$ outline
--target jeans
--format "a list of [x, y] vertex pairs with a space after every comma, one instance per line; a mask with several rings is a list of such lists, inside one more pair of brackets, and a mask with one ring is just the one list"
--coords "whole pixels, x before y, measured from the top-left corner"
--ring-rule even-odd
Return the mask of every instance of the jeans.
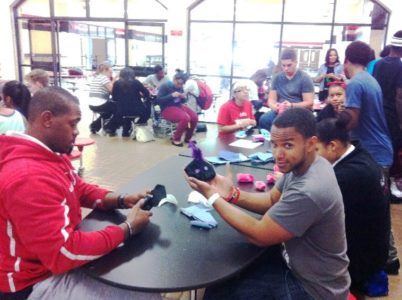
[[76, 269], [64, 274], [58, 275], [54, 275], [34, 285], [33, 290], [28, 300], [70, 300], [74, 299], [97, 300], [108, 300], [112, 299], [127, 300], [162, 300], [160, 294], [156, 293], [150, 293], [128, 290], [116, 287], [102, 282], [92, 278], [79, 269]]
[[247, 269], [234, 278], [215, 286], [206, 289], [204, 300], [242, 300], [246, 299], [259, 300], [267, 300], [271, 299], [282, 300], [302, 300], [306, 299], [311, 300], [313, 299], [304, 289], [299, 280], [295, 277], [287, 266], [282, 257], [279, 245], [271, 247]]
[[270, 131], [274, 120], [276, 118], [277, 114], [275, 111], [271, 110], [263, 114], [259, 119], [259, 127], [267, 130]]

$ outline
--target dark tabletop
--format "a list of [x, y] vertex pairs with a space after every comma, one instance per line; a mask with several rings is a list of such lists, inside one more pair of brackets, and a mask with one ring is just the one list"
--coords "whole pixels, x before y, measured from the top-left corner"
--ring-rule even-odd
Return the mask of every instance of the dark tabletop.
[[[84, 271], [96, 278], [109, 284], [128, 289], [155, 292], [163, 292], [185, 290], [208, 286], [228, 278], [238, 273], [259, 256], [265, 250], [248, 242], [241, 234], [225, 223], [214, 210], [212, 214], [218, 223], [217, 227], [211, 230], [199, 229], [190, 225], [190, 220], [180, 212], [178, 207], [168, 203], [152, 209], [153, 214], [150, 224], [139, 234], [109, 254], [83, 267]], [[187, 197], [191, 189], [183, 178], [183, 169], [192, 160], [186, 157], [178, 156], [163, 161], [134, 179], [131, 183], [120, 190], [120, 192], [135, 192], [154, 187], [157, 183], [165, 185], [167, 192], [176, 196], [180, 207], [186, 207], [193, 204], [187, 202]], [[81, 231], [91, 231], [101, 229], [110, 224], [119, 224], [124, 221], [128, 210], [117, 210], [109, 212], [103, 212], [94, 210], [83, 221], [80, 226]], [[233, 173], [244, 172], [252, 173], [259, 180], [265, 180], [266, 170], [248, 168], [241, 166], [232, 166]], [[239, 188], [249, 191], [253, 190], [253, 184], [243, 184]], [[224, 165], [216, 168], [217, 173], [224, 174], [225, 170]]]
[[[238, 140], [234, 134], [230, 134], [220, 137], [208, 138], [201, 142], [202, 143], [197, 144], [202, 151], [204, 157], [213, 156], [218, 156], [220, 151], [223, 150], [244, 154], [246, 156], [259, 152], [266, 152], [271, 150], [271, 145], [269, 141], [265, 141], [262, 145], [257, 147], [253, 149], [249, 149], [238, 147], [230, 146], [231, 143]], [[264, 164], [253, 164], [249, 161], [244, 162], [238, 162], [233, 164], [254, 168], [258, 168], [272, 171], [275, 163], [271, 162]], [[191, 149], [186, 149], [179, 155], [184, 156], [191, 157]], [[252, 140], [251, 135], [245, 139]], [[254, 133], [257, 133], [256, 129]]]

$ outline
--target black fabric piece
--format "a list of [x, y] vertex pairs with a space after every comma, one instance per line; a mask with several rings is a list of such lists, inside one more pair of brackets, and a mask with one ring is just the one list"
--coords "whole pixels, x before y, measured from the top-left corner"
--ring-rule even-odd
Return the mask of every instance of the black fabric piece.
[[194, 159], [192, 162], [185, 167], [185, 171], [188, 176], [193, 177], [199, 180], [204, 181], [209, 181], [213, 179], [216, 175], [213, 165], [208, 162], [204, 160], [200, 160]]

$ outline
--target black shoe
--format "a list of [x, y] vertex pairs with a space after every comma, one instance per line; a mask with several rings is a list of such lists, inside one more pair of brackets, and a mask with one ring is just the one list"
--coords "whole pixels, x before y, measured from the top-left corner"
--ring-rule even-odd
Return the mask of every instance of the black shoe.
[[172, 144], [173, 145], [177, 147], [183, 147], [183, 143], [177, 143], [172, 140], [171, 142]]
[[91, 135], [92, 134], [97, 134], [97, 131], [99, 131], [93, 128], [90, 128]]
[[131, 133], [122, 133], [122, 137], [130, 137], [131, 135]]
[[390, 197], [390, 203], [393, 204], [401, 204], [402, 202], [402, 198], [399, 198], [394, 195], [391, 192]]
[[387, 274], [392, 275], [398, 275], [399, 273], [400, 263], [399, 259], [396, 259], [391, 262], [386, 264], [384, 270]]
[[105, 130], [105, 132], [108, 136], [113, 137], [117, 135], [115, 131], [107, 130]]

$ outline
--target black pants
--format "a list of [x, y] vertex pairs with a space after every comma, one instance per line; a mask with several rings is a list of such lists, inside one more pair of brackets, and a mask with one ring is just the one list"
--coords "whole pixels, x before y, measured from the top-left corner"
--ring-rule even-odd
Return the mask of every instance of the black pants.
[[1, 293], [0, 291], [0, 299], [3, 300], [24, 300], [28, 298], [32, 291], [32, 286], [30, 286], [20, 291], [13, 293]]
[[104, 125], [105, 124], [107, 120], [111, 118], [114, 113], [115, 115], [116, 108], [115, 103], [111, 101], [107, 101], [107, 102], [99, 106], [94, 106], [90, 105], [89, 108], [94, 112], [99, 114], [99, 117], [90, 124], [90, 129], [94, 131], [98, 131], [100, 130], [102, 126], [102, 121]]
[[138, 105], [128, 108], [126, 104], [121, 105], [117, 101], [116, 106], [116, 112], [108, 123], [105, 127], [106, 131], [114, 132], [121, 126], [123, 126], [123, 130], [122, 135], [129, 135], [132, 130], [132, 124], [131, 119], [126, 117], [134, 116], [138, 118], [135, 124], [142, 124], [146, 123], [150, 117], [151, 111], [150, 103], [146, 102], [142, 105]]

